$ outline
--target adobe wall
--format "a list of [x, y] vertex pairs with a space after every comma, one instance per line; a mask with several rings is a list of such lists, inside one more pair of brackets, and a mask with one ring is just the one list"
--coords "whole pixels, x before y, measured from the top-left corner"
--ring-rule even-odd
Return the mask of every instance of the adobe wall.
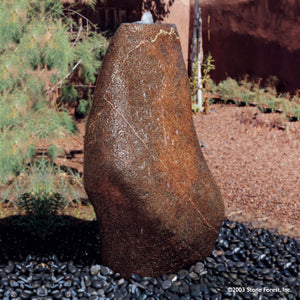
[[190, 2], [193, 2], [193, 0], [175, 0], [171, 7], [170, 8], [170, 14], [166, 17], [164, 19], [162, 23], [172, 23], [176, 24], [180, 39], [182, 48], [182, 51], [186, 67], [188, 66], [189, 46], [189, 42], [190, 20]]
[[[212, 72], [212, 76], [217, 82], [226, 78], [227, 75], [238, 79], [248, 74], [253, 78], [257, 78], [261, 77], [265, 79], [272, 75], [276, 75], [279, 79], [281, 83], [280, 90], [295, 90], [300, 88], [300, 0], [294, 0], [205, 0], [200, 0], [202, 12], [204, 53], [211, 52], [216, 64], [216, 70]], [[208, 16], [210, 16], [210, 42], [208, 39]]]

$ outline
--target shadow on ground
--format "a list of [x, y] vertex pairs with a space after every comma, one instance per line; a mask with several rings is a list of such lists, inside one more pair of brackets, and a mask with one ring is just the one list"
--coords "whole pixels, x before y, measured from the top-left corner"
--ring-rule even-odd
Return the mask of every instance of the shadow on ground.
[[40, 228], [36, 226], [43, 222], [32, 224], [32, 221], [21, 215], [15, 215], [0, 220], [0, 263], [4, 263], [10, 260], [15, 261], [23, 261], [29, 254], [40, 257], [46, 257], [55, 254], [60, 261], [74, 260], [74, 263], [85, 264], [99, 263], [100, 255], [100, 238], [97, 220], [88, 221], [68, 216], [54, 216], [49, 223], [47, 228]]

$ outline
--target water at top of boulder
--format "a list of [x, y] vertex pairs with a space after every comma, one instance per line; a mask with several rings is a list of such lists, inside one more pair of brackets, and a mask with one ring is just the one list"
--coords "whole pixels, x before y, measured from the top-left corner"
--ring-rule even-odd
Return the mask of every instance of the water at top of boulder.
[[152, 24], [154, 23], [152, 14], [150, 13], [152, 12], [144, 12], [140, 21], [134, 22], [137, 24]]

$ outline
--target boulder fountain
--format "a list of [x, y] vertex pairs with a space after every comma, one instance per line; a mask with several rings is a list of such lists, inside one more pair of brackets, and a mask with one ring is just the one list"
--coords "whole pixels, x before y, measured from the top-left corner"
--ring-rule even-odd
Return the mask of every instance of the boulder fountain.
[[224, 204], [219, 190], [208, 168], [200, 148], [193, 124], [188, 80], [176, 26], [172, 24], [122, 24], [115, 34], [107, 51], [97, 82], [93, 102], [87, 122], [84, 146], [84, 182], [87, 193], [96, 213], [99, 224], [101, 239], [101, 262], [127, 278], [132, 272], [145, 276], [153, 276], [164, 273], [172, 273], [197, 261], [202, 260], [211, 254], [224, 216]]

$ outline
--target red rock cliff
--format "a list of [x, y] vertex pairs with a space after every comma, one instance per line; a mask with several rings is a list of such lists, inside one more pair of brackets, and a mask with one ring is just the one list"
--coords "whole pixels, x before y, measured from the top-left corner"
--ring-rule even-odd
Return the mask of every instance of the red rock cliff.
[[[280, 79], [282, 89], [295, 90], [300, 88], [300, 0], [200, 0], [202, 11], [204, 53], [211, 52], [216, 64], [216, 70], [212, 72], [212, 76], [217, 82], [224, 79], [229, 76], [239, 79], [248, 73], [252, 79], [260, 77], [266, 79], [271, 75], [275, 75]], [[210, 31], [210, 41], [208, 38], [208, 31]]]

